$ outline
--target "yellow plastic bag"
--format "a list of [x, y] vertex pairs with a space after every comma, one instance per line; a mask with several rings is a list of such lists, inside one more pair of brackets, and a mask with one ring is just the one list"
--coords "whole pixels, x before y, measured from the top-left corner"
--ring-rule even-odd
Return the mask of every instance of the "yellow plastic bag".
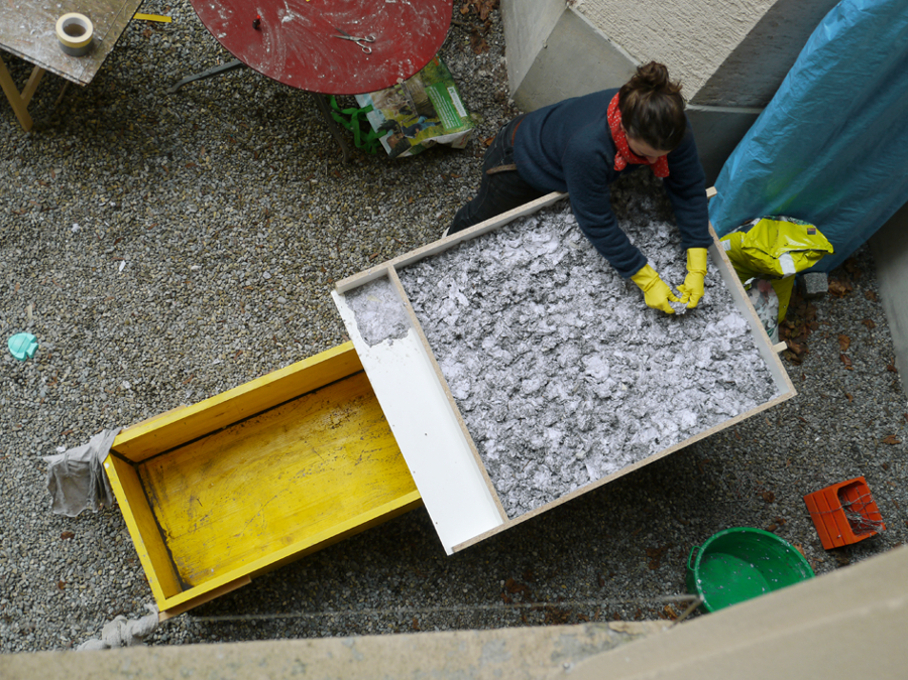
[[814, 225], [790, 217], [780, 216], [768, 216], [753, 220], [719, 239], [743, 285], [747, 288], [753, 280], [769, 280], [779, 299], [778, 323], [784, 318], [793, 288], [795, 274], [810, 268], [825, 256], [834, 252], [833, 246]]

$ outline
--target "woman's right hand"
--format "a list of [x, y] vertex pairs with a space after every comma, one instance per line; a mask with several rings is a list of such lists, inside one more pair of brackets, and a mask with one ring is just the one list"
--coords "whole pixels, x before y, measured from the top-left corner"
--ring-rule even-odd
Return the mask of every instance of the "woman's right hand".
[[671, 288], [663, 281], [648, 263], [635, 274], [631, 276], [631, 280], [643, 291], [646, 304], [651, 308], [660, 310], [667, 314], [675, 314], [674, 310], [669, 303], [674, 302], [680, 302], [679, 298], [673, 293]]

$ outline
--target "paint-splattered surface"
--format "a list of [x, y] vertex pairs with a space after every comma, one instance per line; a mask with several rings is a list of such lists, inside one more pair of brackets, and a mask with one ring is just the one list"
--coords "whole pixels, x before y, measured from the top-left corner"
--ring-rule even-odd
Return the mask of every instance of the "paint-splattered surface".
[[[58, 3], [47, 0], [18, 0], [0, 4], [0, 46], [1, 50], [23, 58], [33, 65], [37, 65], [51, 72], [83, 85], [90, 83], [117, 42], [130, 20], [141, 4], [141, 0], [62, 0]], [[93, 24], [92, 46], [88, 53], [79, 57], [71, 56], [63, 52], [56, 34], [56, 23], [61, 15], [74, 12], [84, 14]]]
[[[445, 38], [452, 17], [452, 0], [426, 0], [418, 3], [399, 0], [276, 0], [250, 4], [244, 0], [194, 0], [193, 6], [202, 22], [219, 42], [237, 58], [260, 73], [287, 85], [313, 92], [329, 94], [359, 94], [387, 88], [415, 74], [438, 52]], [[342, 38], [344, 34], [366, 40], [355, 41]]]

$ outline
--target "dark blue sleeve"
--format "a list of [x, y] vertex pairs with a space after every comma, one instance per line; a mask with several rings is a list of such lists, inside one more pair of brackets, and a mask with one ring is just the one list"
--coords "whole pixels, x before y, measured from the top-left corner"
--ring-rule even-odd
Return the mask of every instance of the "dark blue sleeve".
[[610, 203], [610, 184], [616, 180], [619, 174], [613, 167], [614, 152], [603, 142], [600, 132], [599, 140], [587, 139], [581, 134], [577, 135], [569, 145], [567, 153], [571, 154], [570, 162], [564, 162], [565, 178], [573, 212], [581, 230], [597, 250], [623, 278], [628, 278], [644, 267], [648, 261], [637, 247], [633, 245], [619, 225]]
[[709, 215], [706, 195], [705, 174], [701, 165], [692, 131], [688, 124], [688, 131], [680, 146], [668, 155], [669, 175], [663, 182], [671, 203], [682, 240], [683, 249], [711, 246], [713, 241], [708, 228]]

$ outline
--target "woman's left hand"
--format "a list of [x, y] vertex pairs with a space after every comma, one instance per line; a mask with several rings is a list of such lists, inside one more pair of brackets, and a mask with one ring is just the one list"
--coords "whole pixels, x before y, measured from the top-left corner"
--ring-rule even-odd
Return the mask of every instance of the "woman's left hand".
[[681, 302], [686, 303], [689, 310], [695, 308], [704, 294], [704, 281], [707, 270], [707, 248], [689, 248], [687, 252], [687, 265], [688, 273], [683, 284], [678, 289], [681, 294]]

